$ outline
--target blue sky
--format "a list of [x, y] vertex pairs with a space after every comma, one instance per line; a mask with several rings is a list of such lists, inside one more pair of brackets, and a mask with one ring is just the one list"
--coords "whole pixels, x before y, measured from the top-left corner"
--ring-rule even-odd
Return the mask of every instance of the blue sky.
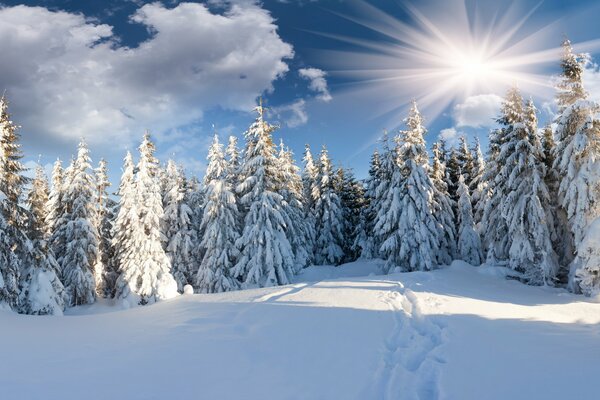
[[[460, 50], [468, 46], [453, 12], [463, 6], [472, 25], [469, 40], [477, 46], [482, 34], [475, 27], [497, 26], [490, 38], [498, 41], [530, 11], [534, 11], [507, 40], [506, 49], [538, 61], [513, 66], [510, 72], [548, 77], [558, 71], [558, 47], [565, 33], [575, 43], [583, 43], [579, 51], [597, 52], [600, 48], [593, 40], [600, 36], [596, 22], [600, 9], [593, 1], [568, 2], [553, 0], [542, 2], [449, 1], [391, 2], [319, 1], [297, 0], [253, 2], [248, 0], [195, 2], [125, 0], [85, 1], [70, 0], [4, 1], [0, 14], [0, 86], [5, 87], [12, 105], [13, 119], [22, 126], [23, 143], [28, 162], [39, 159], [47, 165], [58, 157], [68, 161], [82, 135], [89, 143], [95, 163], [101, 156], [109, 160], [112, 182], [116, 183], [125, 149], [134, 149], [145, 128], [150, 130], [157, 142], [158, 156], [164, 161], [171, 156], [193, 173], [202, 175], [208, 144], [215, 128], [223, 137], [231, 133], [240, 136], [252, 120], [251, 105], [261, 94], [271, 113], [270, 118], [282, 127], [275, 136], [283, 138], [300, 160], [305, 142], [317, 152], [324, 143], [337, 163], [354, 168], [359, 177], [365, 176], [376, 139], [385, 127], [392, 132], [400, 128], [408, 100], [425, 98], [445, 82], [437, 78], [420, 82], [390, 79], [374, 83], [383, 73], [403, 75], [401, 68], [425, 65], [401, 50], [396, 73], [394, 55], [400, 39], [417, 48], [423, 45], [386, 30], [398, 20], [407, 30], [430, 35], [415, 15], [422, 15]], [[467, 90], [462, 77], [454, 88], [424, 102], [423, 113], [428, 122], [428, 143], [438, 138], [441, 132], [452, 141], [458, 135], [479, 136], [484, 144], [507, 80], [506, 76], [490, 89], [485, 81]], [[543, 123], [552, 117], [552, 91], [545, 87], [531, 87], [514, 79], [526, 95], [534, 96]], [[596, 69], [591, 65], [586, 75], [593, 98], [600, 83]], [[442, 45], [442, 58], [451, 59], [455, 56]], [[368, 70], [356, 74], [357, 65]], [[439, 47], [425, 50], [435, 54]], [[383, 12], [379, 15], [368, 4]]]

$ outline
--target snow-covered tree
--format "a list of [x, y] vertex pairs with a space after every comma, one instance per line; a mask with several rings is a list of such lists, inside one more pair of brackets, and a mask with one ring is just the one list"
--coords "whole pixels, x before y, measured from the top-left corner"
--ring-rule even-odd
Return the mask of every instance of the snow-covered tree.
[[48, 209], [47, 204], [49, 200], [49, 189], [47, 177], [41, 165], [37, 165], [35, 169], [35, 176], [32, 182], [31, 188], [27, 197], [27, 202], [30, 214], [30, 217], [28, 222], [29, 228], [29, 239], [45, 239], [49, 230], [47, 225], [48, 215]]
[[64, 286], [68, 305], [73, 306], [94, 303], [96, 296], [96, 285], [94, 275], [94, 269], [98, 255], [98, 232], [95, 225], [96, 215], [94, 187], [95, 183], [91, 171], [89, 151], [84, 141], [80, 141], [77, 157], [72, 167], [72, 177], [65, 189], [66, 204], [69, 210], [65, 233], [66, 250], [62, 262], [62, 279]]
[[135, 186], [135, 165], [131, 154], [128, 150], [124, 159], [119, 187], [116, 194], [119, 196], [116, 215], [112, 228], [112, 245], [114, 253], [114, 262], [117, 273], [120, 273], [122, 265], [125, 263], [127, 255], [131, 252], [133, 244], [132, 241], [132, 229], [133, 221], [137, 221], [136, 195]]
[[225, 151], [225, 156], [227, 163], [228, 168], [227, 173], [227, 178], [232, 186], [230, 187], [234, 188], [239, 184], [238, 175], [239, 177], [240, 161], [240, 152], [238, 146], [238, 138], [234, 136], [229, 136], [228, 140], [228, 144]]
[[391, 184], [377, 218], [375, 229], [382, 232], [385, 239], [381, 246], [381, 253], [387, 261], [388, 270], [396, 266], [405, 271], [424, 270], [430, 270], [436, 267], [436, 256], [439, 250], [439, 231], [437, 222], [433, 214], [434, 208], [433, 199], [434, 191], [433, 184], [428, 174], [428, 156], [424, 140], [425, 129], [422, 118], [415, 101], [413, 101], [409, 114], [405, 121], [408, 129], [401, 132], [397, 141], [399, 145], [397, 151], [396, 168], [394, 168]]
[[543, 161], [543, 153], [537, 130], [536, 110], [531, 99], [524, 110], [523, 121], [515, 122], [509, 130], [500, 151], [504, 161], [499, 173], [506, 180], [505, 195], [500, 201], [500, 209], [508, 228], [509, 246], [509, 267], [522, 273], [526, 282], [537, 285], [554, 283], [558, 268], [557, 260], [552, 246], [551, 235], [553, 228], [552, 216], [548, 213], [549, 207], [549, 193], [544, 182], [545, 168]]
[[306, 143], [303, 161], [304, 168], [302, 172], [303, 192], [303, 201], [307, 213], [312, 214], [314, 209], [315, 198], [313, 196], [313, 191], [318, 190], [318, 165], [315, 164], [311, 151], [310, 146]]
[[196, 270], [195, 248], [197, 244], [196, 232], [192, 224], [193, 211], [187, 203], [189, 198], [186, 194], [184, 171], [177, 167], [173, 160], [169, 160], [166, 169], [166, 188], [164, 200], [164, 233], [166, 237], [166, 253], [171, 263], [172, 273], [178, 285], [178, 291], [183, 292], [184, 285], [193, 283]]
[[203, 236], [200, 245], [203, 249], [203, 257], [200, 263], [195, 279], [195, 286], [200, 293], [211, 293], [229, 291], [237, 288], [237, 280], [233, 279], [231, 273], [239, 254], [236, 243], [239, 238], [239, 214], [233, 189], [229, 180], [230, 166], [223, 153], [223, 148], [215, 134], [208, 156], [208, 164], [204, 182], [205, 202], [202, 223]]
[[342, 260], [344, 256], [343, 246], [344, 244], [344, 225], [342, 205], [334, 184], [334, 171], [327, 150], [324, 146], [321, 152], [318, 166], [319, 170], [317, 182], [319, 183], [319, 197], [315, 200], [314, 211], [316, 224], [315, 231], [316, 236], [315, 245], [315, 263], [318, 265], [330, 264], [331, 265], [338, 265]]
[[465, 182], [462, 173], [459, 177], [459, 183], [457, 191], [459, 196], [457, 221], [458, 225], [458, 252], [461, 259], [472, 265], [477, 266], [481, 264], [483, 260], [480, 237], [475, 230], [472, 211], [471, 200], [468, 187]]
[[446, 169], [446, 181], [448, 189], [449, 194], [453, 203], [455, 214], [457, 213], [457, 208], [458, 197], [457, 192], [461, 166], [460, 164], [459, 155], [458, 151], [454, 148], [451, 148], [447, 154], [445, 163]]
[[[177, 296], [177, 284], [170, 272], [171, 268], [170, 262], [162, 246], [161, 221], [163, 217], [163, 210], [158, 161], [154, 156], [155, 147], [146, 131], [139, 149], [140, 157], [133, 187], [134, 193], [133, 205], [129, 214], [130, 243], [126, 251], [120, 256], [120, 275], [116, 282], [116, 297], [124, 300], [129, 304], [145, 304]], [[119, 216], [116, 221], [119, 226]]]
[[279, 165], [271, 133], [277, 128], [264, 121], [264, 108], [260, 104], [256, 109], [258, 117], [245, 133], [246, 145], [240, 176], [242, 180], [237, 189], [244, 215], [244, 227], [237, 245], [241, 252], [233, 271], [233, 276], [247, 285], [271, 286], [289, 283], [294, 271], [294, 257], [292, 247], [287, 238], [285, 220], [285, 201], [280, 194]]
[[378, 247], [375, 243], [375, 239], [373, 233], [374, 223], [377, 213], [376, 191], [380, 181], [379, 177], [380, 173], [381, 163], [379, 153], [376, 148], [370, 160], [369, 174], [365, 182], [364, 206], [361, 213], [356, 236], [353, 247], [354, 251], [358, 253], [360, 258], [367, 259], [377, 258], [378, 253]]
[[334, 187], [339, 197], [342, 210], [343, 236], [344, 240], [342, 246], [344, 254], [343, 262], [350, 262], [356, 260], [360, 254], [354, 250], [353, 246], [356, 238], [359, 233], [359, 225], [360, 219], [365, 203], [365, 190], [361, 182], [356, 179], [352, 170], [338, 167], [334, 176]]
[[437, 264], [449, 265], [456, 256], [456, 239], [455, 218], [452, 205], [452, 201], [448, 192], [447, 185], [445, 180], [446, 172], [446, 167], [442, 160], [443, 158], [439, 143], [435, 142], [432, 147], [433, 158], [432, 161], [432, 167], [430, 171], [430, 176], [433, 186], [433, 198], [434, 210], [433, 212], [438, 224], [440, 244], [439, 245], [439, 251], [437, 255]]
[[288, 227], [287, 232], [287, 236], [294, 252], [295, 270], [297, 272], [308, 265], [312, 261], [314, 244], [313, 239], [315, 235], [312, 221], [308, 218], [303, 202], [303, 184], [299, 169], [295, 164], [291, 150], [287, 149], [281, 141], [278, 158], [281, 183], [281, 188], [280, 193], [287, 205], [285, 214], [289, 220], [285, 223]]
[[98, 251], [98, 255], [94, 269], [96, 285], [96, 292], [98, 296], [107, 297], [111, 297], [114, 290], [114, 284], [118, 275], [115, 260], [115, 255], [112, 236], [113, 232], [113, 223], [115, 216], [116, 203], [110, 196], [108, 192], [110, 185], [108, 178], [108, 171], [107, 162], [102, 158], [95, 170], [95, 187], [96, 215], [95, 225], [99, 235]]
[[18, 126], [13, 123], [8, 112], [8, 100], [3, 96], [0, 100], [0, 209], [3, 219], [5, 238], [9, 245], [3, 252], [5, 252], [0, 269], [0, 303], [4, 303], [13, 310], [19, 310], [19, 290], [20, 274], [24, 266], [30, 262], [32, 255], [32, 244], [27, 235], [27, 213], [20, 203], [24, 186], [29, 181], [24, 175], [25, 168], [21, 162], [22, 156], [21, 147], [19, 140]]
[[480, 233], [480, 224], [488, 197], [489, 193], [486, 180], [484, 179], [485, 167], [486, 167], [479, 140], [477, 137], [475, 143], [472, 149], [473, 159], [473, 171], [469, 189], [471, 194], [471, 198], [474, 220], [476, 226], [476, 230]]
[[372, 233], [373, 239], [373, 243], [375, 250], [374, 255], [377, 257], [382, 257], [381, 251], [381, 245], [388, 236], [392, 227], [390, 224], [384, 224], [377, 227], [378, 222], [380, 217], [386, 214], [388, 210], [384, 211], [384, 207], [389, 207], [390, 203], [385, 201], [391, 190], [392, 181], [395, 171], [399, 168], [398, 159], [398, 146], [397, 139], [394, 146], [390, 146], [388, 132], [385, 130], [380, 140], [382, 151], [380, 158], [380, 164], [378, 172], [378, 184], [374, 192], [374, 195], [371, 200], [373, 209], [375, 214]]
[[[595, 264], [595, 253], [600, 253], [600, 249], [594, 249], [595, 240], [585, 237], [588, 227], [600, 214], [598, 186], [599, 177], [600, 125], [597, 118], [600, 108], [598, 104], [588, 99], [582, 83], [582, 77], [585, 60], [581, 55], [574, 54], [569, 41], [565, 40], [563, 44], [562, 74], [557, 85], [558, 90], [557, 99], [560, 114], [556, 117], [555, 137], [557, 141], [554, 166], [558, 173], [560, 181], [558, 192], [558, 198], [560, 205], [565, 212], [571, 234], [562, 240], [572, 242], [576, 257], [571, 264], [570, 285], [573, 290], [589, 294], [597, 293], [600, 289], [600, 265]], [[573, 254], [561, 257], [565, 260], [573, 259]]]
[[32, 182], [32, 186], [27, 197], [27, 203], [29, 210], [29, 237], [32, 241], [32, 256], [21, 272], [20, 311], [27, 314], [42, 315], [61, 315], [64, 309], [64, 288], [56, 274], [59, 269], [52, 251], [48, 248], [46, 238], [48, 231], [46, 224], [48, 210], [47, 206], [49, 194], [47, 178], [42, 167], [38, 165], [36, 168], [35, 177]]
[[504, 146], [516, 123], [523, 123], [524, 118], [523, 99], [518, 89], [514, 87], [509, 89], [502, 105], [501, 114], [497, 121], [502, 126], [490, 132], [488, 155], [484, 176], [489, 192], [489, 197], [485, 204], [481, 225], [484, 245], [487, 252], [487, 258], [491, 263], [507, 261], [509, 256], [510, 240], [506, 219], [502, 216], [501, 207], [502, 202], [508, 193], [508, 181], [511, 168], [507, 166], [507, 160], [510, 155], [509, 148]]
[[[466, 185], [469, 190], [473, 179], [474, 161], [473, 156], [469, 147], [465, 136], [459, 136], [459, 144], [457, 148], [457, 155], [459, 171], [460, 171], [458, 179], [460, 179], [460, 175], [462, 175]], [[457, 200], [461, 197], [457, 194]], [[458, 191], [458, 184], [457, 189]]]

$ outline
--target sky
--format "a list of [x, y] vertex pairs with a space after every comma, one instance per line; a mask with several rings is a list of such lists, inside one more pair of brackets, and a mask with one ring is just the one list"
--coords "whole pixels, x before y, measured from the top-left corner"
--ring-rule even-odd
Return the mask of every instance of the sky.
[[[600, 10], [594, 1], [519, 1], [515, 3], [491, 1], [413, 1], [263, 0], [156, 1], [130, 0], [44, 0], [17, 2], [4, 0], [0, 9], [0, 86], [8, 97], [13, 120], [19, 125], [28, 167], [39, 161], [48, 171], [56, 158], [69, 161], [82, 137], [89, 144], [94, 164], [102, 157], [109, 161], [110, 177], [116, 188], [125, 151], [136, 149], [146, 128], [156, 141], [158, 157], [163, 161], [172, 158], [183, 165], [188, 173], [202, 177], [208, 148], [215, 132], [225, 141], [229, 134], [241, 137], [254, 118], [252, 110], [260, 96], [268, 109], [268, 119], [281, 127], [274, 134], [293, 150], [299, 163], [306, 143], [317, 153], [324, 144], [337, 164], [354, 169], [359, 178], [366, 176], [369, 159], [384, 129], [393, 134], [402, 128], [408, 105], [415, 98], [426, 120], [428, 145], [443, 137], [452, 145], [463, 134], [471, 141], [477, 136], [485, 147], [489, 130], [493, 128], [503, 93], [512, 84], [518, 85], [526, 97], [532, 97], [538, 107], [540, 124], [551, 122], [554, 113], [552, 76], [559, 71], [560, 45], [566, 34], [579, 52], [590, 52], [593, 60], [600, 51], [600, 29], [596, 23]], [[585, 71], [586, 86], [592, 98], [600, 100], [600, 73], [592, 61]]]

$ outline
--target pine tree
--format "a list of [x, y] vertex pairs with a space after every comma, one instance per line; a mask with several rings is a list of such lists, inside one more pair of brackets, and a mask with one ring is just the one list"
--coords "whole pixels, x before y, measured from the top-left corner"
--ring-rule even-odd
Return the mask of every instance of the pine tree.
[[471, 194], [471, 199], [475, 225], [478, 232], [482, 231], [480, 225], [483, 215], [486, 203], [489, 196], [489, 191], [486, 180], [484, 178], [486, 164], [481, 149], [479, 139], [475, 138], [475, 143], [472, 149], [473, 159], [473, 176], [471, 180], [469, 189]]
[[183, 171], [177, 166], [173, 160], [169, 160], [166, 169], [166, 190], [164, 200], [164, 231], [166, 238], [166, 253], [171, 263], [172, 273], [178, 285], [178, 291], [183, 292], [183, 287], [194, 282], [194, 275], [196, 271], [196, 261], [194, 256], [197, 239], [192, 224], [193, 212], [187, 202], [185, 183], [185, 177]]
[[238, 141], [237, 137], [233, 136], [229, 136], [228, 143], [225, 153], [227, 164], [228, 165], [227, 178], [232, 188], [234, 188], [240, 183], [238, 178], [240, 167], [240, 152], [238, 146]]
[[380, 181], [380, 173], [381, 163], [379, 153], [376, 148], [370, 162], [369, 175], [365, 182], [366, 185], [364, 197], [364, 206], [361, 213], [353, 248], [361, 258], [366, 259], [376, 258], [378, 254], [378, 247], [375, 243], [375, 239], [373, 233], [374, 223], [377, 213], [376, 191]]
[[459, 196], [457, 221], [458, 225], [458, 252], [461, 259], [472, 265], [476, 266], [480, 265], [483, 261], [480, 238], [475, 229], [472, 212], [471, 201], [468, 188], [465, 182], [462, 173], [459, 177], [459, 183], [457, 191]]
[[64, 309], [64, 287], [55, 273], [59, 268], [52, 252], [47, 245], [46, 239], [48, 231], [46, 223], [48, 210], [47, 206], [49, 194], [47, 178], [42, 167], [38, 165], [27, 199], [27, 203], [29, 210], [29, 230], [28, 234], [32, 242], [32, 256], [29, 263], [25, 265], [21, 274], [20, 305], [20, 311], [27, 314], [42, 315], [61, 315]]
[[52, 177], [52, 186], [49, 194], [48, 201], [46, 205], [47, 211], [46, 223], [47, 229], [45, 236], [48, 240], [48, 244], [56, 258], [58, 269], [56, 272], [61, 277], [61, 271], [60, 264], [66, 249], [66, 244], [63, 239], [62, 230], [63, 222], [63, 216], [65, 212], [65, 206], [63, 202], [64, 190], [64, 172], [61, 161], [57, 159], [53, 166]]
[[378, 216], [375, 229], [383, 232], [385, 238], [381, 247], [381, 253], [387, 259], [388, 270], [396, 266], [405, 271], [424, 270], [430, 270], [436, 267], [436, 256], [439, 250], [439, 231], [436, 219], [433, 214], [434, 206], [433, 202], [434, 188], [428, 173], [428, 157], [424, 139], [425, 129], [422, 118], [414, 101], [405, 122], [408, 129], [401, 132], [397, 141], [399, 145], [397, 152], [397, 165], [394, 169], [390, 187], [381, 210]]
[[375, 252], [375, 257], [383, 257], [381, 250], [381, 246], [383, 242], [388, 236], [393, 226], [383, 223], [378, 227], [380, 216], [385, 215], [388, 210], [384, 211], [384, 207], [390, 206], [386, 199], [391, 190], [392, 180], [396, 171], [399, 167], [398, 158], [398, 146], [397, 139], [394, 147], [390, 146], [388, 132], [385, 130], [380, 141], [382, 149], [378, 174], [378, 184], [375, 190], [372, 200], [375, 217], [373, 224], [373, 229], [372, 233]]
[[125, 156], [120, 183], [117, 193], [119, 200], [115, 219], [112, 229], [112, 245], [114, 252], [114, 262], [116, 271], [119, 275], [123, 266], [128, 256], [132, 250], [132, 229], [133, 221], [137, 221], [137, 217], [135, 182], [135, 167], [131, 153], [128, 151]]
[[339, 197], [342, 211], [343, 241], [342, 247], [344, 255], [342, 262], [350, 262], [356, 260], [360, 254], [354, 251], [353, 246], [356, 238], [359, 232], [358, 229], [362, 210], [365, 205], [365, 199], [364, 188], [361, 183], [357, 181], [352, 170], [346, 169], [342, 167], [338, 167], [334, 176], [334, 188]]
[[530, 99], [524, 111], [523, 121], [514, 123], [508, 133], [500, 152], [505, 160], [499, 173], [506, 179], [506, 194], [500, 201], [501, 213], [507, 224], [509, 241], [509, 267], [522, 273], [526, 282], [536, 285], [553, 284], [557, 272], [558, 266], [551, 240], [553, 222], [549, 213], [549, 193], [544, 182], [545, 168], [543, 161], [543, 154], [537, 131], [536, 109]]
[[318, 171], [318, 167], [315, 163], [309, 145], [306, 143], [303, 160], [304, 168], [302, 173], [303, 191], [303, 201], [307, 213], [312, 214], [314, 210], [315, 199], [313, 196], [313, 191], [317, 187]]
[[31, 215], [28, 222], [29, 228], [29, 238], [34, 239], [45, 239], [49, 230], [47, 225], [48, 215], [48, 211], [47, 204], [49, 200], [49, 188], [47, 178], [43, 168], [39, 165], [37, 165], [35, 171], [35, 176], [32, 182], [31, 188], [28, 194], [27, 201], [29, 211]]
[[[594, 239], [585, 237], [590, 224], [600, 215], [597, 172], [600, 147], [600, 125], [596, 117], [600, 106], [594, 102], [587, 99], [587, 95], [582, 83], [582, 76], [585, 59], [580, 55], [573, 54], [570, 42], [566, 39], [563, 45], [562, 74], [557, 86], [558, 91], [557, 98], [560, 113], [555, 120], [556, 125], [555, 136], [557, 140], [554, 167], [558, 173], [560, 181], [558, 192], [558, 200], [565, 213], [571, 234], [562, 239], [569, 244], [562, 249], [564, 253], [562, 259], [568, 261], [572, 259], [570, 277], [570, 287], [574, 290], [590, 295], [600, 291], [600, 266], [596, 262], [595, 254], [600, 253], [600, 246], [596, 246]], [[567, 254], [570, 244], [575, 250], [575, 254]], [[590, 234], [595, 233], [591, 229]]]
[[24, 186], [29, 180], [23, 175], [25, 168], [21, 162], [22, 156], [19, 140], [18, 127], [11, 120], [8, 111], [8, 100], [3, 96], [0, 100], [0, 209], [3, 219], [5, 238], [9, 245], [4, 251], [3, 261], [0, 265], [0, 303], [4, 303], [14, 310], [19, 311], [19, 294], [20, 274], [24, 266], [28, 265], [32, 258], [32, 244], [27, 235], [27, 212], [20, 204]]
[[524, 121], [523, 100], [518, 89], [514, 87], [509, 89], [502, 105], [501, 115], [497, 120], [501, 127], [490, 132], [488, 156], [484, 178], [489, 190], [489, 198], [486, 202], [482, 218], [482, 235], [487, 254], [487, 260], [492, 263], [508, 261], [510, 244], [510, 238], [508, 234], [508, 227], [505, 219], [502, 215], [501, 206], [503, 199], [507, 196], [509, 189], [507, 188], [510, 169], [507, 165], [507, 159], [510, 155], [508, 152], [509, 148], [504, 146], [515, 125]]
[[155, 149], [147, 131], [139, 148], [140, 158], [137, 169], [136, 178], [133, 186], [134, 194], [134, 200], [129, 219], [131, 240], [127, 250], [121, 257], [120, 274], [116, 283], [116, 297], [125, 300], [127, 304], [147, 304], [177, 296], [177, 284], [170, 272], [171, 266], [162, 246], [162, 236], [160, 224], [163, 214], [162, 200], [158, 160], [154, 156]]
[[441, 265], [449, 265], [455, 257], [457, 252], [456, 245], [455, 217], [453, 210], [453, 204], [447, 189], [447, 184], [445, 180], [446, 172], [446, 167], [442, 160], [443, 158], [439, 143], [434, 143], [432, 147], [433, 158], [432, 167], [430, 171], [430, 176], [433, 186], [433, 193], [434, 215], [438, 224], [440, 243], [436, 261]]
[[264, 121], [264, 109], [261, 104], [255, 109], [258, 113], [258, 117], [245, 133], [246, 145], [243, 163], [240, 168], [242, 180], [237, 190], [240, 195], [240, 202], [244, 216], [244, 227], [237, 245], [241, 252], [239, 259], [233, 270], [233, 276], [248, 285], [270, 286], [288, 284], [294, 272], [294, 263], [292, 247], [287, 238], [284, 212], [284, 200], [280, 194], [278, 163], [272, 138], [272, 132], [277, 128]]
[[115, 253], [113, 245], [113, 221], [115, 217], [115, 213], [116, 203], [110, 196], [108, 192], [110, 185], [108, 178], [108, 170], [106, 161], [101, 159], [98, 166], [95, 171], [95, 179], [96, 187], [95, 191], [96, 209], [96, 218], [95, 225], [99, 235], [98, 252], [98, 256], [94, 270], [95, 271], [96, 291], [97, 295], [103, 297], [111, 297], [114, 291], [114, 285], [118, 275], [115, 260]]
[[324, 146], [321, 152], [319, 162], [319, 172], [317, 181], [319, 184], [319, 196], [316, 200], [314, 208], [316, 221], [315, 262], [318, 265], [337, 265], [342, 262], [344, 255], [343, 247], [344, 243], [343, 229], [344, 229], [342, 204], [335, 187], [334, 171], [329, 158], [327, 150]]
[[98, 232], [94, 223], [96, 217], [94, 189], [95, 182], [90, 172], [91, 167], [88, 148], [82, 140], [79, 145], [77, 157], [72, 167], [72, 178], [65, 190], [66, 204], [70, 208], [66, 225], [65, 235], [66, 249], [61, 265], [63, 281], [67, 298], [67, 305], [72, 306], [94, 303], [96, 296], [96, 285], [94, 275], [94, 269], [98, 254]]
[[208, 156], [208, 164], [204, 183], [205, 198], [204, 213], [202, 221], [202, 229], [204, 233], [200, 245], [203, 249], [203, 256], [195, 278], [195, 285], [200, 293], [211, 293], [229, 291], [237, 288], [237, 281], [231, 277], [231, 273], [239, 254], [236, 243], [239, 238], [239, 218], [236, 200], [229, 178], [231, 167], [224, 156], [222, 146], [215, 134]]
[[[474, 161], [473, 156], [468, 146], [465, 136], [461, 136], [459, 139], [459, 143], [457, 151], [458, 166], [460, 172], [458, 178], [459, 180], [461, 174], [467, 186], [467, 189], [471, 190], [470, 189], [474, 175]], [[457, 200], [461, 197], [457, 193]], [[457, 189], [458, 191], [458, 184]]]
[[295, 268], [295, 273], [306, 267], [312, 261], [314, 244], [313, 239], [315, 235], [314, 228], [310, 220], [307, 216], [303, 202], [303, 183], [299, 172], [299, 168], [295, 165], [292, 152], [284, 146], [283, 142], [281, 142], [278, 156], [281, 185], [280, 193], [287, 205], [285, 215], [290, 219], [286, 223], [288, 227], [287, 236], [294, 252]]
[[445, 164], [446, 166], [446, 181], [448, 189], [448, 192], [453, 203], [454, 211], [455, 215], [457, 214], [458, 194], [457, 194], [459, 175], [460, 177], [461, 162], [460, 164], [459, 154], [457, 150], [452, 147], [447, 155]]

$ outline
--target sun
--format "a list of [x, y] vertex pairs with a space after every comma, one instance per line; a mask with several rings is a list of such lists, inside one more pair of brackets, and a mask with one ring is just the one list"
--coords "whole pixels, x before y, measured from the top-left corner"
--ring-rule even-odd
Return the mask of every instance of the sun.
[[[355, 93], [377, 105], [377, 116], [391, 116], [390, 124], [399, 125], [407, 104], [412, 98], [416, 99], [430, 121], [440, 115], [453, 104], [457, 104], [470, 96], [489, 94], [502, 95], [511, 85], [518, 85], [523, 92], [538, 99], [550, 99], [554, 92], [549, 70], [558, 65], [562, 50], [560, 45], [564, 34], [549, 20], [533, 22], [531, 17], [537, 9], [524, 10], [519, 2], [498, 4], [499, 9], [469, 8], [465, 0], [449, 0], [442, 2], [433, 2], [429, 9], [424, 9], [402, 2], [407, 18], [399, 19], [363, 1], [359, 0], [350, 3], [356, 12], [352, 15], [341, 16], [374, 32], [379, 39], [366, 39], [322, 33], [322, 35], [353, 45], [354, 50], [326, 51], [322, 61], [331, 73], [352, 82], [347, 93]], [[600, 49], [600, 41], [590, 41], [587, 48], [579, 48], [590, 52], [593, 46]], [[419, 2], [419, 7], [424, 7], [423, 2]]]

